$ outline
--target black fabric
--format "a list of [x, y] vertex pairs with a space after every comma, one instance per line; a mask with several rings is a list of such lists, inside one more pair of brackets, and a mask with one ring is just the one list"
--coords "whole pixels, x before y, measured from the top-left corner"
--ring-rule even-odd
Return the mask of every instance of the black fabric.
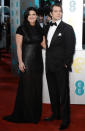
[[[58, 26], [52, 38], [50, 45], [49, 49], [48, 47], [48, 44], [46, 44], [46, 50], [47, 48], [46, 55], [46, 68], [48, 68], [49, 64], [52, 68], [54, 72], [57, 68], [58, 67], [60, 66], [64, 66], [66, 64], [68, 66], [68, 70], [71, 71], [71, 67], [73, 60], [73, 55], [75, 51], [75, 45], [76, 41], [74, 31], [72, 27], [73, 26], [71, 26], [67, 24], [62, 21], [61, 22]], [[47, 38], [48, 31], [50, 26], [50, 24], [46, 26], [44, 26], [44, 34], [46, 37]]]
[[[51, 103], [52, 111], [55, 116], [57, 116], [61, 111], [63, 123], [67, 122], [65, 121], [70, 121], [70, 107], [69, 88], [69, 71], [71, 71], [71, 66], [73, 61], [73, 57], [75, 50], [75, 36], [73, 28], [69, 25], [61, 21], [56, 30], [55, 31], [50, 44], [50, 47], [48, 47], [47, 35], [49, 30], [50, 24], [44, 27], [44, 34], [46, 38], [46, 70], [46, 74], [48, 86], [49, 92]], [[65, 63], [67, 66], [67, 68], [65, 68]]]
[[23, 61], [26, 67], [26, 69], [24, 73], [20, 72], [19, 88], [18, 89], [16, 99], [15, 107], [13, 112], [12, 115], [5, 117], [4, 119], [9, 121], [16, 122], [31, 122], [35, 123], [39, 122], [40, 118], [41, 118], [42, 104], [42, 80], [43, 66], [42, 53], [42, 49], [40, 44], [42, 40], [42, 31], [40, 27], [41, 26], [35, 25], [36, 26], [31, 26], [27, 24], [23, 25], [22, 25], [17, 29], [16, 33], [22, 35], [23, 37], [22, 49], [22, 53]]
[[23, 36], [23, 42], [22, 47], [23, 45], [22, 50], [22, 58], [24, 63], [26, 67], [26, 71], [40, 71], [38, 72], [42, 71], [42, 52], [41, 48], [42, 49], [40, 44], [42, 40], [42, 30], [40, 26], [39, 25], [33, 26], [28, 25], [26, 26], [23, 25], [17, 29], [16, 33], [18, 34], [22, 34]]
[[[53, 72], [50, 70], [48, 70], [46, 74], [48, 86], [50, 96], [52, 111], [55, 116], [59, 116], [57, 115], [61, 116], [61, 117], [64, 123], [64, 121], [70, 121], [70, 108], [69, 103], [70, 105], [69, 89], [69, 77], [68, 70], [65, 68], [61, 68], [59, 69], [54, 72]], [[60, 106], [61, 105], [63, 106]]]

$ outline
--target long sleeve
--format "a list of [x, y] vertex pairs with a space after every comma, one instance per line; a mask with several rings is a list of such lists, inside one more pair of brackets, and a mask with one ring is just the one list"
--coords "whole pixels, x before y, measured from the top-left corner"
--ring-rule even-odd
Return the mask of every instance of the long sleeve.
[[76, 44], [75, 34], [73, 28], [70, 26], [68, 26], [66, 30], [65, 28], [65, 63], [67, 66], [69, 70], [71, 70], [71, 66], [73, 61], [73, 57], [75, 50], [75, 42]]

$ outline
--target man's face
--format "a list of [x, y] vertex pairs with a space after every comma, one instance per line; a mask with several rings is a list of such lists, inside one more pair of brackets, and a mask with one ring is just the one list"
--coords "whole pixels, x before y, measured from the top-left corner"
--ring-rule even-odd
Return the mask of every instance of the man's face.
[[39, 16], [39, 21], [42, 22], [43, 22], [43, 18], [44, 20], [43, 16]]
[[51, 13], [52, 19], [55, 23], [56, 20], [60, 20], [62, 17], [62, 11], [60, 7], [56, 6], [55, 7], [54, 5], [53, 10]]

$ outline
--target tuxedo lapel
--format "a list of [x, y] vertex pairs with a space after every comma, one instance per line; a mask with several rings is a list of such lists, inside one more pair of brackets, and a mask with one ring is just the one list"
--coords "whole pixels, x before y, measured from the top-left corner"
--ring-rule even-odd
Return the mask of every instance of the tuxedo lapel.
[[61, 21], [54, 33], [54, 34], [51, 41], [50, 46], [54, 43], [55, 40], [59, 33], [61, 33], [63, 26], [63, 22]]
[[49, 26], [48, 24], [45, 30], [46, 37], [46, 45], [48, 48], [48, 44], [47, 43], [48, 43], [47, 39], [47, 35], [50, 27], [50, 23]]

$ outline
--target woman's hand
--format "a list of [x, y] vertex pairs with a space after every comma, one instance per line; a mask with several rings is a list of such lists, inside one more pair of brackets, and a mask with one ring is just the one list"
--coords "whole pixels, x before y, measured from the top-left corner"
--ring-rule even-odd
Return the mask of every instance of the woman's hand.
[[46, 48], [46, 44], [43, 40], [41, 43], [41, 45], [45, 50]]
[[45, 36], [43, 36], [43, 39], [41, 43], [41, 46], [46, 49], [46, 43]]
[[23, 62], [19, 62], [19, 68], [21, 72], [24, 72], [26, 68]]

